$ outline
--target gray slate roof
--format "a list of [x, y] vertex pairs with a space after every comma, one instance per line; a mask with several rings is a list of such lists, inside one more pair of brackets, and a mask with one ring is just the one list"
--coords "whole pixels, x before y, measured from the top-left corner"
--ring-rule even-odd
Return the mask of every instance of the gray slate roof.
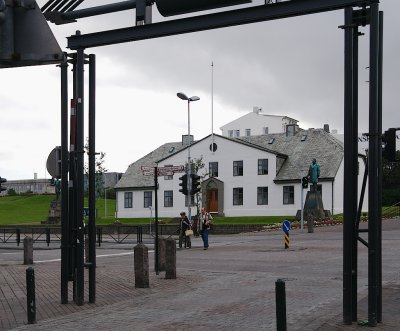
[[[281, 133], [264, 135], [234, 138], [220, 137], [241, 143], [256, 148], [260, 148], [277, 154], [277, 157], [281, 159], [283, 163], [275, 178], [275, 182], [288, 182], [299, 181], [300, 178], [307, 175], [308, 169], [313, 158], [316, 158], [321, 168], [320, 180], [328, 180], [335, 177], [343, 158], [343, 144], [322, 129], [312, 129], [304, 131], [299, 131], [295, 135], [287, 137], [285, 133]], [[186, 148], [181, 142], [175, 142], [165, 144], [130, 165], [115, 187], [117, 189], [127, 188], [132, 189], [136, 189], [149, 188], [154, 186], [154, 178], [151, 176], [142, 176], [141, 166], [156, 166], [156, 163]], [[268, 143], [274, 139], [272, 144]], [[307, 137], [302, 141], [303, 136]]]
[[181, 143], [183, 142], [174, 142], [172, 143], [167, 143], [159, 147], [155, 150], [138, 160], [130, 165], [117, 184], [116, 183], [115, 189], [124, 188], [135, 188], [139, 189], [145, 187], [154, 187], [154, 176], [142, 176], [141, 166], [151, 166], [155, 167], [157, 165], [156, 162], [183, 149], [187, 147]]
[[[284, 181], [290, 181], [297, 180], [307, 175], [309, 167], [313, 158], [316, 158], [320, 166], [320, 180], [330, 179], [335, 177], [342, 160], [344, 150], [342, 142], [333, 137], [322, 129], [310, 129], [303, 131], [298, 131], [295, 135], [287, 137], [284, 133], [244, 137], [236, 138], [236, 139], [245, 141], [255, 145], [261, 146], [288, 156], [286, 160], [276, 175], [275, 182]], [[269, 144], [272, 138], [274, 142]], [[301, 140], [305, 137], [304, 141]]]

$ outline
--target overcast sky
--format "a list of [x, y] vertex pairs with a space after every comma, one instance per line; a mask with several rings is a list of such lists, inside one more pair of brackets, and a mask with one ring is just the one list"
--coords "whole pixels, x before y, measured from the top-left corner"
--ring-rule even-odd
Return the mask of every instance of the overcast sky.
[[[190, 96], [200, 96], [200, 101], [191, 103], [191, 132], [196, 140], [208, 135], [212, 128], [219, 135], [221, 126], [251, 111], [255, 105], [268, 114], [284, 115], [297, 119], [302, 128], [320, 128], [327, 124], [343, 133], [343, 115], [344, 31], [337, 27], [344, 23], [344, 11], [332, 12], [195, 33], [88, 49], [87, 54], [96, 54], [97, 66], [97, 106], [96, 133], [97, 152], [106, 152], [105, 167], [110, 171], [124, 172], [130, 164], [164, 143], [179, 141], [188, 129], [187, 104], [175, 95], [180, 91]], [[9, 179], [31, 179], [36, 172], [39, 178], [51, 178], [46, 169], [46, 160], [51, 150], [60, 143], [60, 69], [54, 65], [2, 69], [0, 82], [2, 143], [0, 150], [0, 176]], [[399, 20], [400, 0], [382, 0], [380, 6], [384, 13], [383, 129], [400, 126], [399, 116], [400, 64]], [[80, 20], [76, 23], [59, 26], [49, 24], [63, 51], [67, 48], [67, 37], [80, 30], [82, 34], [133, 26], [136, 14], [132, 10]], [[360, 29], [366, 34], [360, 40], [359, 80], [360, 104], [359, 132], [367, 132], [368, 128], [368, 27]], [[85, 8], [113, 1], [85, 0]], [[214, 63], [213, 78], [214, 91], [213, 122], [211, 109], [212, 63]], [[153, 22], [164, 21], [153, 5]], [[252, 6], [263, 4], [264, 0], [253, 0]], [[47, 0], [38, 0], [39, 7]]]

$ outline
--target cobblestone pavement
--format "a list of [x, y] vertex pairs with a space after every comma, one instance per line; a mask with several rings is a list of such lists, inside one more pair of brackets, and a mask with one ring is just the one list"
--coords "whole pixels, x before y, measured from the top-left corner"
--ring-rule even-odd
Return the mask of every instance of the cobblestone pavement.
[[[133, 254], [106, 256], [97, 259], [96, 304], [86, 303], [89, 295], [85, 293], [85, 305], [78, 306], [70, 300], [69, 304], [60, 305], [60, 262], [35, 263], [37, 323], [27, 326], [25, 276], [26, 266], [9, 262], [0, 264], [0, 284], [1, 288], [0, 309], [0, 330], [127, 330], [276, 330], [275, 283], [278, 278], [285, 280], [286, 292], [287, 330], [364, 330], [369, 328], [354, 323], [350, 326], [342, 324], [342, 287], [343, 241], [342, 226], [316, 228], [314, 234], [293, 230], [290, 234], [290, 249], [284, 250], [283, 235], [281, 231], [222, 236], [210, 236], [210, 250], [203, 251], [200, 238], [192, 239], [192, 249], [177, 249], [177, 280], [164, 279], [164, 273], [155, 274], [153, 270], [153, 253], [150, 252], [150, 289], [135, 289], [134, 284]], [[383, 321], [373, 330], [400, 330], [400, 262], [398, 256], [400, 237], [400, 219], [383, 221]], [[361, 243], [359, 247], [358, 288], [358, 321], [367, 320], [368, 295], [367, 282], [367, 250]]]

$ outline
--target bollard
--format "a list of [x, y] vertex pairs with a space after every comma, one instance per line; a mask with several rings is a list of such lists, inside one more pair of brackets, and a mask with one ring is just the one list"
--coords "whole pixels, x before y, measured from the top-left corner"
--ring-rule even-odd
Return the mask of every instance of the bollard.
[[134, 259], [135, 281], [135, 288], [149, 288], [149, 267], [148, 252], [148, 248], [142, 243], [138, 243], [134, 248]]
[[50, 235], [50, 228], [46, 228], [46, 240], [47, 246], [49, 246], [51, 238]]
[[289, 233], [290, 232], [285, 232], [284, 235], [284, 243], [285, 249], [288, 249], [289, 247], [290, 240]]
[[276, 313], [277, 331], [286, 331], [287, 329], [286, 316], [286, 300], [285, 287], [285, 283], [282, 279], [278, 279], [275, 284], [276, 304]]
[[34, 270], [31, 266], [26, 269], [26, 277], [27, 299], [27, 312], [28, 324], [32, 324], [36, 323], [36, 310], [35, 289], [35, 281]]
[[33, 239], [30, 237], [25, 237], [23, 241], [24, 249], [24, 265], [33, 264]]
[[176, 279], [176, 244], [174, 239], [169, 237], [166, 241], [166, 248], [165, 253], [166, 251], [165, 264], [165, 279]]
[[166, 239], [164, 238], [159, 238], [158, 248], [159, 250], [159, 271], [165, 271], [166, 269]]
[[20, 235], [21, 231], [18, 227], [18, 229], [16, 229], [16, 236], [17, 246], [21, 245], [20, 244]]

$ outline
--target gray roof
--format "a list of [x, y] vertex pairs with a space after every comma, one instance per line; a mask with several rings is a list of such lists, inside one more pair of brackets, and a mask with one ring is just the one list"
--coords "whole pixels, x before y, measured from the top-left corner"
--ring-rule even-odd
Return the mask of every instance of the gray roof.
[[116, 183], [115, 189], [122, 188], [133, 188], [154, 187], [154, 176], [142, 176], [141, 166], [151, 166], [155, 167], [158, 161], [176, 153], [183, 149], [185, 149], [187, 145], [183, 145], [182, 142], [174, 142], [172, 143], [167, 143], [159, 147], [155, 150], [138, 160], [130, 165], [117, 184]]
[[[331, 179], [335, 177], [342, 160], [344, 150], [342, 142], [333, 137], [322, 129], [308, 129], [310, 130], [300, 131], [292, 136], [288, 136], [284, 133], [234, 138], [245, 141], [249, 143], [273, 150], [279, 153], [288, 155], [287, 159], [283, 163], [276, 176], [275, 181], [289, 181], [298, 180], [302, 177], [307, 175], [309, 166], [313, 158], [316, 158], [320, 166], [320, 180]], [[269, 143], [273, 138], [273, 143]]]
[[[222, 137], [255, 148], [262, 149], [277, 155], [277, 158], [282, 160], [282, 165], [275, 178], [275, 182], [298, 181], [302, 177], [307, 175], [308, 168], [313, 158], [316, 158], [321, 168], [320, 180], [328, 180], [335, 177], [341, 163], [343, 156], [343, 144], [322, 129], [309, 129], [311, 130], [301, 131], [292, 136], [288, 136], [284, 133], [282, 133], [234, 138]], [[154, 186], [154, 178], [151, 176], [142, 176], [141, 166], [156, 166], [158, 162], [186, 148], [181, 142], [175, 142], [165, 144], [130, 165], [120, 180], [115, 187], [116, 189], [127, 188], [134, 189], [149, 188]]]

